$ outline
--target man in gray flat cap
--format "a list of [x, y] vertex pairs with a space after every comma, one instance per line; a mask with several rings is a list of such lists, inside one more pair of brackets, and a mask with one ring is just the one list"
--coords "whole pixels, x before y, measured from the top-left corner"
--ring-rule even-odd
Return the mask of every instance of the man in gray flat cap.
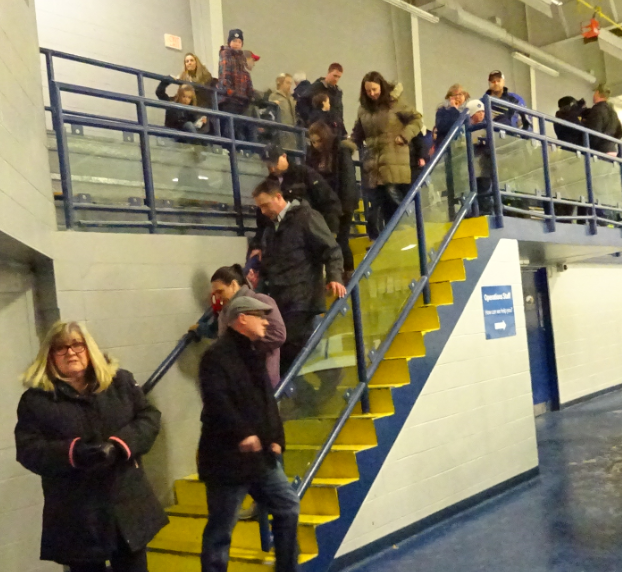
[[229, 323], [226, 333], [210, 346], [202, 358], [199, 373], [203, 403], [201, 436], [199, 444], [198, 461], [199, 478], [206, 482], [209, 519], [204, 531], [201, 560], [203, 572], [221, 572], [227, 569], [232, 533], [243, 498], [249, 494], [273, 515], [272, 526], [273, 530], [277, 572], [294, 572], [297, 568], [297, 530], [300, 500], [288, 481], [279, 459], [285, 448], [284, 432], [272, 386], [265, 367], [265, 357], [255, 351], [253, 343], [265, 335], [267, 323], [266, 316], [273, 309], [259, 300], [245, 296], [233, 298], [229, 305]]

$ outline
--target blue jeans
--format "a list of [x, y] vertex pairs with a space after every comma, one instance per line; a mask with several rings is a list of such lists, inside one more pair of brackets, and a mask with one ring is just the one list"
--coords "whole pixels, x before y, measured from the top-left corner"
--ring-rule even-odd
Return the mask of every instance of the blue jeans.
[[275, 572], [294, 572], [298, 570], [297, 528], [300, 508], [298, 497], [288, 480], [281, 466], [279, 465], [253, 482], [241, 485], [230, 485], [219, 483], [210, 483], [207, 489], [208, 522], [204, 530], [201, 559], [202, 572], [226, 572], [228, 564], [232, 533], [237, 521], [237, 513], [246, 495], [250, 494], [256, 502], [264, 506], [273, 517], [272, 526], [276, 559]]

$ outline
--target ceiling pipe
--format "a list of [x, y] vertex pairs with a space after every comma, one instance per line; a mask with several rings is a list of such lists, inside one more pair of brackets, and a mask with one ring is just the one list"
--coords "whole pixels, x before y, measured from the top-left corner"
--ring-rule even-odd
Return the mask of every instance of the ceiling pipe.
[[598, 80], [595, 76], [561, 60], [537, 47], [512, 35], [505, 29], [495, 24], [468, 12], [450, 0], [444, 6], [434, 11], [439, 15], [459, 26], [504, 44], [518, 51], [528, 55], [553, 68], [573, 75], [591, 84], [595, 84]]

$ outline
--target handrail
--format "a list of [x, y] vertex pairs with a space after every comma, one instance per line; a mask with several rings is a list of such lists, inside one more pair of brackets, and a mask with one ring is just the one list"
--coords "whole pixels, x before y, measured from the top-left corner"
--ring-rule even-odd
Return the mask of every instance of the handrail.
[[209, 327], [216, 319], [210, 307], [199, 319], [181, 338], [175, 347], [154, 372], [142, 386], [142, 390], [146, 394], [152, 391], [177, 360], [186, 348], [195, 342], [199, 341], [203, 336], [201, 329], [205, 327]]
[[463, 126], [468, 117], [468, 113], [464, 110], [430, 161], [425, 167], [396, 211], [355, 271], [347, 287], [344, 297], [334, 301], [324, 318], [311, 335], [304, 348], [294, 361], [286, 374], [282, 379], [277, 389], [276, 394], [277, 399], [282, 398], [288, 387], [300, 370], [336, 317], [344, 308], [350, 295], [355, 287], [364, 277], [378, 253], [386, 243], [401, 218], [431, 172], [437, 165], [454, 138]]

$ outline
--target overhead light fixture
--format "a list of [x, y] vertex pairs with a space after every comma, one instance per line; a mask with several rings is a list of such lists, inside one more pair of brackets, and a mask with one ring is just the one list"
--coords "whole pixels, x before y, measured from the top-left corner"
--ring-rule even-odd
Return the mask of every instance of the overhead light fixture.
[[560, 72], [537, 61], [519, 52], [513, 52], [512, 55], [513, 58], [526, 64], [533, 68], [543, 72], [553, 77], [559, 77]]
[[416, 7], [402, 0], [383, 0], [386, 2], [396, 7], [406, 11], [415, 16], [422, 19], [435, 24], [439, 22], [439, 17], [436, 16], [426, 11]]

